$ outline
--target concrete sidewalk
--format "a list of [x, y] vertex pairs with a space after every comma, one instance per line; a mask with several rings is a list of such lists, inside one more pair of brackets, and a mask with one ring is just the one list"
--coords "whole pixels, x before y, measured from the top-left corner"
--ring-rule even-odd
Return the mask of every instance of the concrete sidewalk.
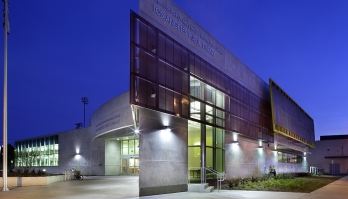
[[[7, 192], [0, 191], [0, 199], [11, 199], [15, 198], [22, 199], [33, 198], [37, 199], [56, 198], [78, 199], [95, 198], [117, 198], [115, 199], [127, 198], [138, 199], [138, 183], [139, 179], [135, 176], [90, 176], [82, 180], [62, 182], [58, 182], [45, 186], [22, 187], [12, 188]], [[222, 199], [238, 199], [242, 198], [265, 199], [318, 199], [322, 198], [339, 199], [346, 198], [348, 195], [348, 175], [326, 186], [311, 193], [274, 192], [260, 191], [243, 191], [227, 190], [215, 191], [211, 193], [194, 193], [186, 192], [170, 194], [166, 194], [153, 196], [141, 197], [143, 199], [172, 199], [193, 198], [198, 199], [202, 198], [207, 199], [213, 199], [217, 198]]]

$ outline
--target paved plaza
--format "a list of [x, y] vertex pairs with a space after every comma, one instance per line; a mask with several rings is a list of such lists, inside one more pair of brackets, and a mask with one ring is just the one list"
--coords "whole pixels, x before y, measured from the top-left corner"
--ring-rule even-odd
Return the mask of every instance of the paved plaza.
[[[139, 198], [138, 193], [138, 177], [134, 176], [90, 176], [82, 180], [69, 181], [58, 182], [45, 186], [19, 187], [10, 187], [10, 191], [6, 192], [0, 191], [0, 199], [45, 199], [47, 198], [56, 199], [64, 198], [64, 199], [113, 198], [119, 199], [128, 198], [134, 199]], [[322, 188], [310, 193], [273, 192], [261, 191], [233, 191], [227, 190], [215, 191], [211, 193], [198, 193], [186, 192], [160, 195], [153, 196], [139, 197], [145, 199], [181, 199], [185, 198], [206, 199], [212, 199], [216, 198], [223, 199], [242, 199], [246, 198], [261, 199], [322, 199], [326, 198], [335, 199], [340, 199], [348, 197], [348, 175]]]

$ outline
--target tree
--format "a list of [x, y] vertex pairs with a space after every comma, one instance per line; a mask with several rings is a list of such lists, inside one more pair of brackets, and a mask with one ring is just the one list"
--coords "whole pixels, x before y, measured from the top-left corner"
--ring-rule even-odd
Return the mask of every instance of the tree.
[[37, 159], [40, 155], [40, 152], [38, 151], [25, 149], [23, 150], [16, 151], [16, 161], [17, 165], [15, 166], [22, 167], [24, 171], [25, 172], [29, 172], [34, 165], [37, 161]]
[[[7, 149], [7, 168], [12, 170], [14, 168], [15, 154], [15, 148], [10, 144], [8, 144]], [[0, 168], [2, 169], [3, 165], [3, 146], [1, 146], [0, 149], [1, 158], [0, 162], [1, 164]]]

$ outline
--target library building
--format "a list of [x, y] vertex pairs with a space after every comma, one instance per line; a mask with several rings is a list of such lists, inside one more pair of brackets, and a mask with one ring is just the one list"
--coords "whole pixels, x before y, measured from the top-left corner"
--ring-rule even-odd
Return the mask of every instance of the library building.
[[[139, 196], [152, 195], [188, 191], [188, 183], [216, 183], [218, 178], [227, 179], [262, 175], [268, 173], [270, 168], [274, 168], [277, 173], [306, 172], [310, 169], [306, 158], [310, 149], [314, 147], [314, 121], [271, 77], [266, 83], [205, 30], [189, 16], [170, 0], [139, 0], [139, 13], [130, 11], [130, 66], [129, 82], [119, 82], [130, 84], [130, 90], [121, 94], [115, 93], [115, 97], [100, 106], [92, 115], [89, 122], [91, 126], [49, 134], [45, 136], [15, 141], [16, 151], [35, 151], [39, 153], [34, 162], [34, 167], [44, 169], [51, 173], [60, 173], [69, 168], [76, 168], [84, 175], [139, 175]], [[25, 166], [25, 162], [19, 157], [15, 163], [17, 167]]]

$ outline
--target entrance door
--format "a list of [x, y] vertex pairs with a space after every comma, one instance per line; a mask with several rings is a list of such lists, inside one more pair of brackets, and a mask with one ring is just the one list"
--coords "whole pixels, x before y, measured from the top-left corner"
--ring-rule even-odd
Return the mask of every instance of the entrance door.
[[122, 169], [121, 173], [124, 175], [139, 175], [139, 159], [138, 157], [136, 158], [123, 158], [121, 159], [122, 165]]

